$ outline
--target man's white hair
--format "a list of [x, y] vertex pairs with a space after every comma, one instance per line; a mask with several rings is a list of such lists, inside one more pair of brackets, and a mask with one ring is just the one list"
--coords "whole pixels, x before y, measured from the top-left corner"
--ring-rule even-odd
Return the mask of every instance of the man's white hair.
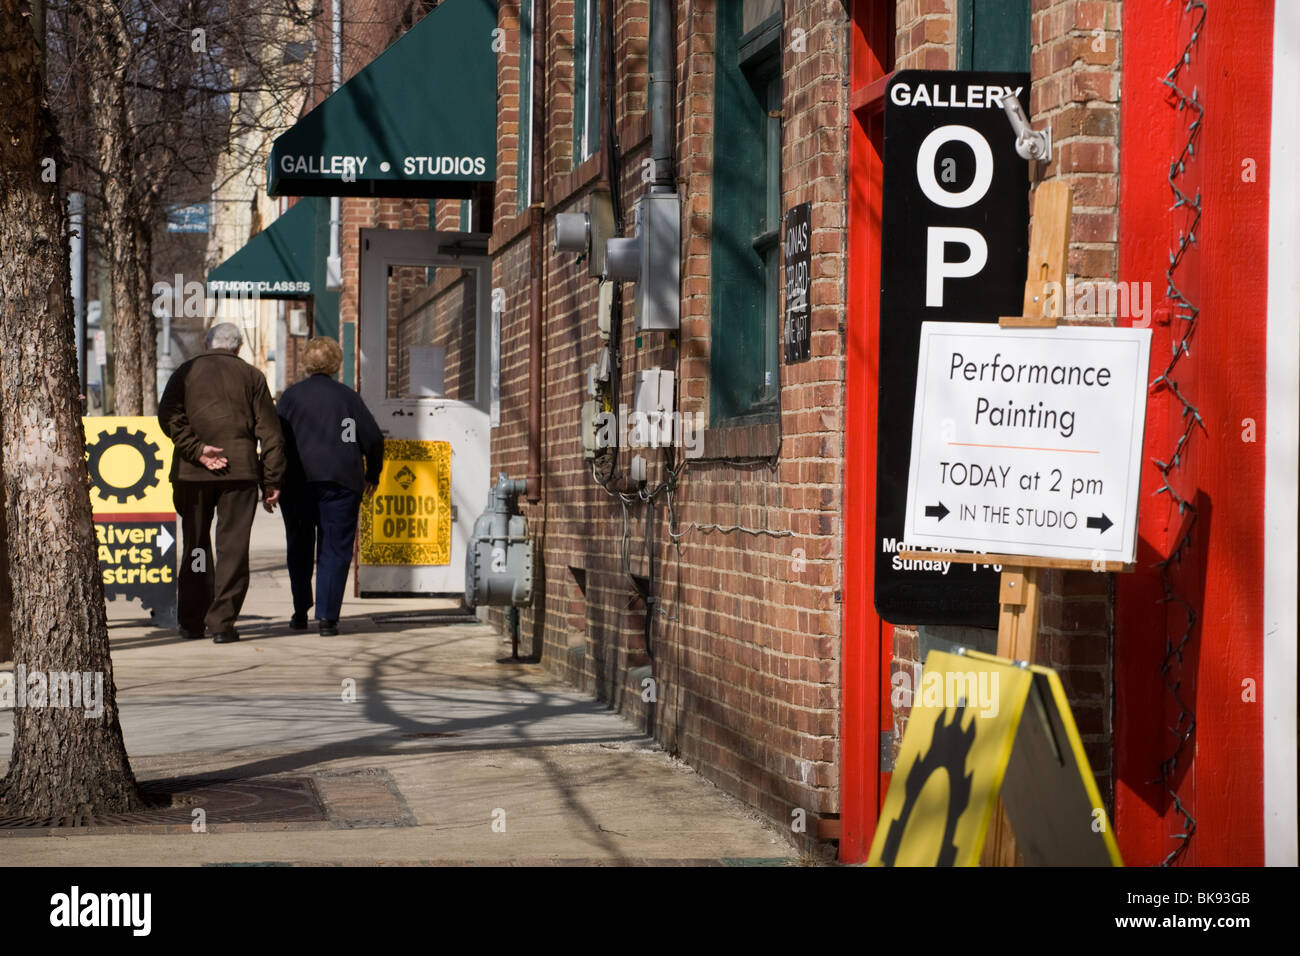
[[241, 347], [243, 342], [242, 335], [238, 327], [232, 323], [224, 322], [213, 325], [209, 330], [206, 336], [205, 342], [207, 349], [223, 349], [237, 352]]

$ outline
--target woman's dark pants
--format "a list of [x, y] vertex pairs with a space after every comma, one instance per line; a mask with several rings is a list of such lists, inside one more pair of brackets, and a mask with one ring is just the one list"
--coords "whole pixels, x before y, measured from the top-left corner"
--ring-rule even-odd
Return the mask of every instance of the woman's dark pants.
[[353, 555], [353, 548], [361, 498], [359, 494], [339, 484], [328, 482], [314, 482], [284, 488], [281, 506], [286, 528], [287, 559], [295, 615], [305, 617], [312, 604], [312, 574], [314, 565], [316, 572], [315, 608], [317, 620], [338, 621], [345, 587]]

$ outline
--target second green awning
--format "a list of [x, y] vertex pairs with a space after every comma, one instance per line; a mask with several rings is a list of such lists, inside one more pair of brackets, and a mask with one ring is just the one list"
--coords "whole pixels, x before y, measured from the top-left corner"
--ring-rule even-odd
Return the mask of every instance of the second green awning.
[[496, 179], [497, 7], [495, 0], [446, 0], [275, 141], [268, 162], [269, 195], [326, 196], [384, 196], [418, 198], [461, 198], [469, 196], [477, 183]]
[[312, 297], [316, 222], [315, 201], [300, 201], [208, 274], [207, 295], [257, 296], [263, 298], [302, 299]]

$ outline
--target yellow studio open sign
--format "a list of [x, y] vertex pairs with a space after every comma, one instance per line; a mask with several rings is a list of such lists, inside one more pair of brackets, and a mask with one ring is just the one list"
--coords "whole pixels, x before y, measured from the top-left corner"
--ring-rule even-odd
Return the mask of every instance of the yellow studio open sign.
[[360, 563], [374, 565], [448, 565], [451, 557], [451, 507], [450, 476], [451, 446], [449, 442], [405, 440], [386, 440], [384, 465], [376, 491], [361, 507]]

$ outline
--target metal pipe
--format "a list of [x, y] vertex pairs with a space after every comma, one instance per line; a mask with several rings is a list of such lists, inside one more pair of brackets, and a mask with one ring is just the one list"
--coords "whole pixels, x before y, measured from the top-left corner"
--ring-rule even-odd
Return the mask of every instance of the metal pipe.
[[532, 19], [532, 90], [531, 177], [529, 232], [530, 284], [529, 348], [529, 415], [527, 497], [529, 503], [536, 504], [541, 498], [542, 392], [542, 365], [545, 285], [544, 280], [545, 259], [543, 246], [546, 113], [545, 106], [547, 16], [545, 0], [534, 0], [531, 7]]
[[675, 192], [673, 163], [674, 153], [674, 125], [673, 78], [675, 58], [672, 0], [652, 0], [651, 70], [649, 97], [652, 125], [652, 154], [654, 173], [652, 192]]
[[76, 191], [69, 194], [70, 262], [72, 300], [73, 304], [79, 392], [84, 397], [87, 393], [86, 344], [87, 335], [86, 316], [86, 240], [85, 195]]
[[[341, 206], [340, 197], [332, 196], [330, 200], [330, 244], [326, 270], [326, 291], [341, 291], [342, 285], [340, 250]], [[333, 0], [332, 11], [332, 92], [338, 90], [342, 82], [342, 0]], [[336, 334], [341, 335], [341, 329]]]

